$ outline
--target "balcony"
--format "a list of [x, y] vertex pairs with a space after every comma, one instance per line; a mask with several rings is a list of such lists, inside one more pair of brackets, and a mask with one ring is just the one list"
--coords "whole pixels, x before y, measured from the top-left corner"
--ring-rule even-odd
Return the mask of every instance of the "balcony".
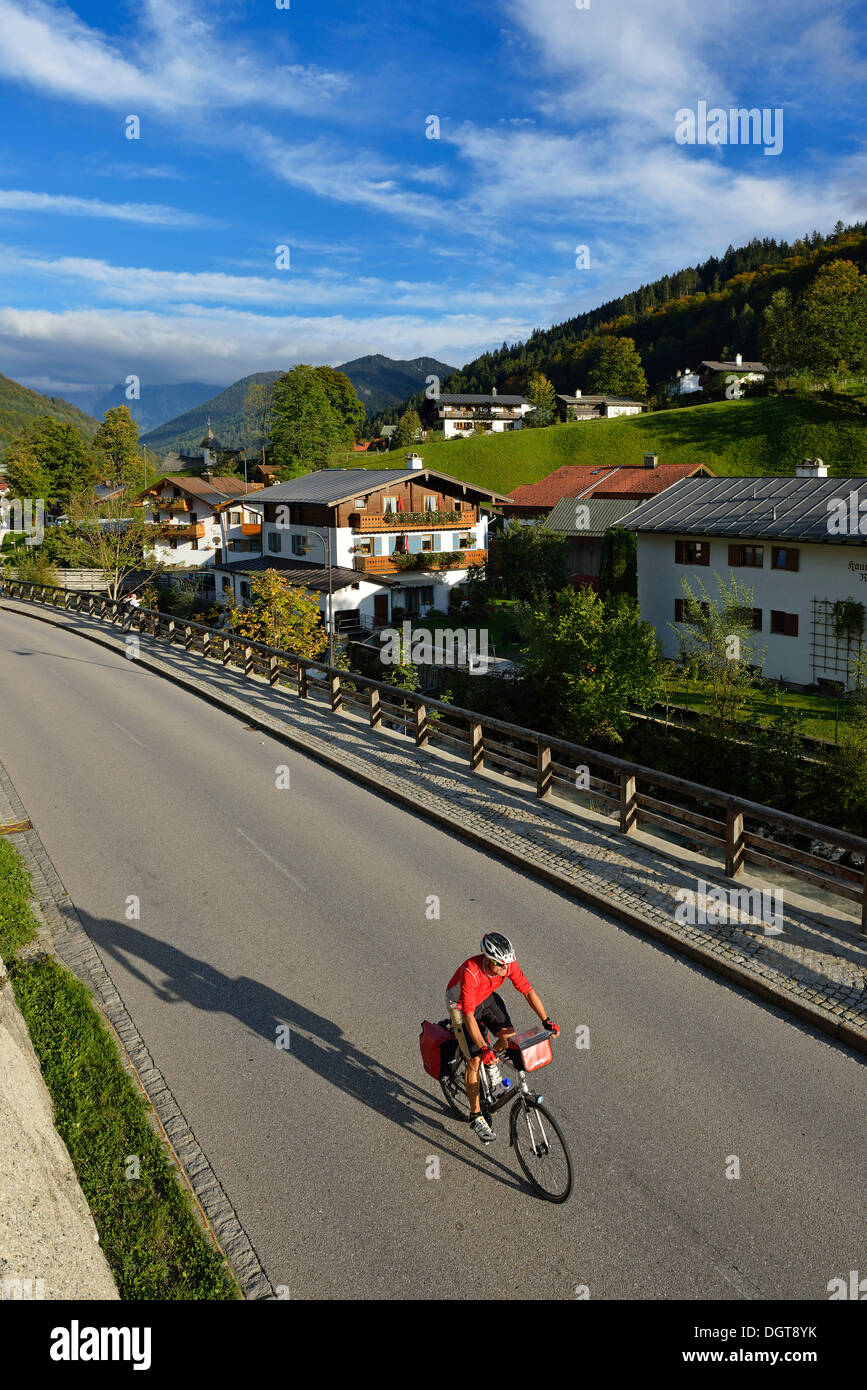
[[262, 523], [253, 523], [243, 522], [241, 528], [243, 536], [261, 536], [262, 530]]
[[181, 541], [200, 540], [205, 538], [205, 524], [201, 522], [187, 525], [178, 525], [167, 528], [165, 540]]
[[189, 509], [187, 501], [182, 498], [165, 500], [154, 498], [152, 504], [156, 510], [172, 512], [187, 512]]
[[410, 516], [418, 517], [422, 514], [396, 512], [387, 514], [358, 512], [350, 513], [349, 524], [353, 531], [362, 534], [377, 532], [431, 531], [441, 529], [460, 529], [477, 524], [479, 519], [478, 508], [471, 508], [464, 511], [433, 512], [419, 520], [406, 520]]
[[387, 574], [429, 572], [434, 573], [441, 570], [467, 567], [485, 562], [487, 558], [487, 550], [466, 550], [461, 552], [463, 559], [428, 566], [424, 562], [428, 559], [448, 560], [449, 552], [420, 552], [416, 557], [419, 566], [407, 568], [397, 565], [394, 561], [394, 556], [355, 556], [354, 569], [373, 574]]

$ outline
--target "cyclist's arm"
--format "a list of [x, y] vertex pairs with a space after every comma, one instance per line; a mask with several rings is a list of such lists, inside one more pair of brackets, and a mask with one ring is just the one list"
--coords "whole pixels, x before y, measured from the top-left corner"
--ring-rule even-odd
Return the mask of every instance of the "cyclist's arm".
[[545, 1008], [535, 990], [531, 988], [525, 997], [527, 1002], [543, 1023], [547, 1017]]

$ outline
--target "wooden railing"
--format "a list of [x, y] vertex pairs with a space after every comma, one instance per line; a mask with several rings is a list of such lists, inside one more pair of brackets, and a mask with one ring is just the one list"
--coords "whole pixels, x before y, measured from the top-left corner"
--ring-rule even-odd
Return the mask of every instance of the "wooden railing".
[[[417, 565], [401, 566], [395, 563], [393, 554], [386, 556], [363, 556], [356, 555], [354, 565], [356, 570], [364, 570], [376, 574], [417, 573], [429, 570], [433, 573], [455, 567], [462, 568], [484, 563], [487, 558], [487, 550], [462, 550], [460, 560], [452, 560], [448, 563], [441, 563], [426, 565], [424, 561], [426, 557], [439, 558], [450, 556], [448, 551], [427, 551], [414, 554], [418, 561]], [[405, 554], [411, 552], [399, 552]]]
[[[589, 799], [609, 807], [619, 831], [627, 837], [643, 822], [655, 825], [687, 842], [709, 845], [724, 857], [726, 875], [737, 879], [748, 862], [788, 874], [861, 905], [861, 932], [867, 936], [867, 840], [857, 835], [730, 795], [627, 760], [411, 692], [227, 632], [143, 608], [131, 610], [124, 604], [101, 596], [12, 580], [0, 580], [0, 594], [68, 611], [87, 613], [110, 623], [128, 622], [133, 630], [268, 681], [272, 687], [289, 685], [300, 699], [322, 695], [334, 714], [348, 708], [366, 715], [371, 729], [393, 728], [411, 737], [420, 749], [435, 744], [460, 751], [475, 774], [489, 766], [505, 768], [534, 784], [536, 797], [547, 801], [556, 787], [575, 792], [579, 780]], [[814, 852], [821, 845], [862, 860], [860, 867], [839, 864]], [[792, 843], [795, 838], [809, 841], [809, 850]], [[772, 838], [776, 830], [788, 835], [788, 842]]]
[[396, 532], [443, 530], [457, 530], [476, 525], [479, 518], [477, 508], [472, 508], [464, 511], [445, 509], [452, 519], [446, 520], [436, 520], [438, 513], [431, 513], [432, 520], [408, 521], [403, 519], [405, 514], [398, 512], [383, 514], [356, 512], [350, 514], [349, 523], [352, 530], [358, 533], [383, 532]]

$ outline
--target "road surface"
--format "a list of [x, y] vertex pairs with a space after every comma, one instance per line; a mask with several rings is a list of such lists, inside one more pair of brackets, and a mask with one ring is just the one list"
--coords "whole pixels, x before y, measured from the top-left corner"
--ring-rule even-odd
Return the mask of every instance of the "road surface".
[[[614, 922], [575, 903], [100, 646], [24, 616], [0, 611], [0, 755], [131, 1016], [225, 1189], [271, 1281], [297, 1299], [482, 1297], [573, 1298], [583, 1285], [593, 1299], [824, 1299], [829, 1280], [863, 1265], [865, 1069], [855, 1055]], [[570, 1202], [555, 1207], [534, 1197], [523, 1182], [500, 1116], [498, 1141], [485, 1150], [445, 1108], [418, 1055], [419, 1021], [442, 1018], [444, 985], [490, 927], [514, 939], [520, 963], [564, 1034], [539, 1085], [571, 1142], [577, 1182]], [[504, 998], [519, 1028], [535, 1020], [508, 984]], [[589, 1026], [589, 1049], [574, 1046], [580, 1026]], [[126, 918], [132, 896], [140, 901], [139, 920]], [[275, 1043], [288, 1026], [289, 1050]]]

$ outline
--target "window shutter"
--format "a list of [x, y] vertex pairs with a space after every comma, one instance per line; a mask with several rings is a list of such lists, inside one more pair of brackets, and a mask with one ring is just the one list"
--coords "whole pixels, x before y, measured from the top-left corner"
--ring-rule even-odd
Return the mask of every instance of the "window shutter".
[[797, 637], [798, 635], [798, 614], [786, 614], [784, 617], [784, 634]]
[[684, 621], [684, 600], [680, 598], [675, 600], [675, 622], [679, 623]]
[[438, 533], [433, 534], [433, 550], [438, 551], [442, 549], [442, 535]]
[[373, 555], [383, 555], [383, 538], [379, 536], [373, 538]]
[[675, 562], [679, 564], [685, 563], [685, 544], [683, 540], [676, 540], [675, 545]]
[[422, 541], [420, 535], [413, 535], [409, 537], [408, 549], [410, 553], [420, 553], [422, 548]]
[[728, 562], [730, 567], [737, 567], [741, 565], [741, 547], [737, 544], [729, 544], [728, 551]]
[[762, 630], [762, 608], [753, 608], [753, 630], [758, 631]]
[[799, 567], [799, 551], [796, 549], [786, 548], [786, 562], [785, 569], [793, 571], [798, 571]]

